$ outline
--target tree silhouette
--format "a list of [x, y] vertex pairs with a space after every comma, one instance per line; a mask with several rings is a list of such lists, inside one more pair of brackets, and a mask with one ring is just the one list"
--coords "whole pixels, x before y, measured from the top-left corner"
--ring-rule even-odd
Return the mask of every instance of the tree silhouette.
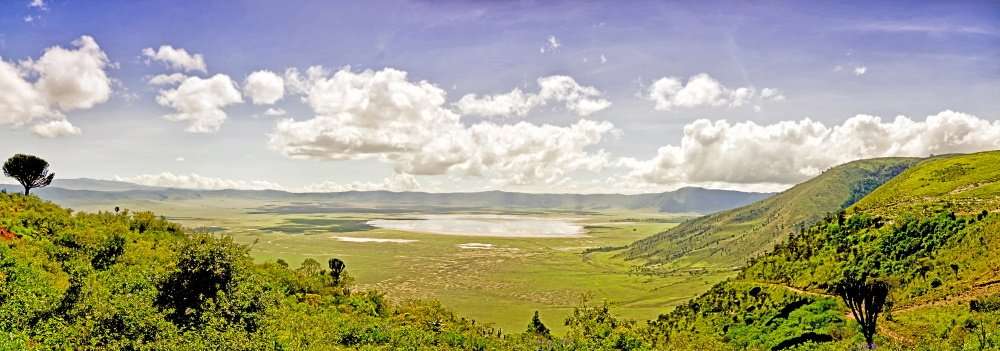
[[32, 188], [39, 188], [47, 186], [51, 183], [54, 177], [55, 173], [49, 173], [48, 169], [49, 165], [47, 161], [32, 155], [16, 154], [7, 160], [3, 166], [4, 175], [16, 179], [24, 188], [24, 194], [27, 196]]
[[341, 280], [341, 276], [343, 272], [346, 267], [346, 265], [343, 261], [338, 258], [332, 258], [328, 260], [328, 265], [330, 269], [330, 275], [333, 279], [335, 285], [339, 285]]
[[869, 282], [864, 279], [858, 279], [849, 277], [840, 282], [836, 287], [837, 294], [841, 296], [845, 303], [850, 309], [855, 319], [859, 324], [866, 341], [869, 349], [875, 349], [874, 336], [877, 330], [877, 322], [878, 316], [882, 311], [886, 303], [889, 291], [889, 285], [881, 281], [873, 281]]
[[530, 323], [527, 329], [527, 332], [533, 334], [546, 337], [550, 335], [550, 331], [548, 327], [544, 325], [540, 319], [539, 312], [535, 311]]

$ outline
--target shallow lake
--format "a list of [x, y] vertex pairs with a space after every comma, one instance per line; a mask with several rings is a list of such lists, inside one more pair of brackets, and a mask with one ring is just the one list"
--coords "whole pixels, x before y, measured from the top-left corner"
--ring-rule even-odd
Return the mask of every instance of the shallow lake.
[[406, 231], [450, 235], [496, 237], [526, 237], [549, 238], [583, 237], [584, 232], [583, 227], [569, 219], [545, 218], [537, 217], [502, 215], [468, 215], [450, 214], [448, 215], [432, 215], [422, 216], [417, 219], [383, 219], [368, 221], [367, 224], [374, 227]]

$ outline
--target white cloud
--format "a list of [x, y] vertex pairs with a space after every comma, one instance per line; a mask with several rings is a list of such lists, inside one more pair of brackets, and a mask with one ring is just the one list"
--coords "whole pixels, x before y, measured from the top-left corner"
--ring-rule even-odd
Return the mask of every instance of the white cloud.
[[57, 46], [47, 49], [40, 59], [30, 64], [32, 70], [37, 73], [39, 77], [35, 84], [35, 88], [41, 93], [48, 98], [49, 103], [58, 106], [59, 110], [66, 111], [77, 109], [88, 109], [97, 104], [105, 102], [111, 97], [111, 81], [104, 70], [109, 63], [108, 58], [92, 37], [84, 36], [72, 43], [78, 48], [71, 51]]
[[175, 48], [169, 45], [161, 45], [158, 49], [146, 48], [141, 51], [143, 55], [152, 60], [163, 62], [168, 67], [175, 70], [182, 70], [186, 72], [195, 71], [207, 72], [207, 68], [202, 54], [191, 54], [186, 50], [182, 48]]
[[540, 47], [540, 53], [544, 54], [548, 51], [556, 50], [562, 45], [554, 35], [550, 35], [546, 40], [544, 46]]
[[30, 7], [36, 8], [42, 10], [46, 10], [48, 9], [47, 5], [44, 0], [31, 0], [28, 5]]
[[180, 157], [180, 156], [175, 158], [175, 161], [180, 162], [184, 162], [186, 159], [184, 157]]
[[273, 104], [282, 98], [285, 93], [284, 80], [272, 71], [262, 70], [251, 73], [246, 79], [244, 85], [244, 92], [251, 100], [256, 105], [268, 105]]
[[755, 95], [755, 89], [751, 87], [742, 87], [731, 89], [723, 85], [706, 73], [702, 73], [689, 78], [686, 84], [680, 79], [673, 77], [666, 77], [656, 80], [644, 93], [646, 98], [655, 102], [655, 109], [661, 111], [668, 111], [678, 107], [686, 108], [701, 107], [717, 107], [721, 106], [738, 107], [752, 100]]
[[10, 124], [19, 126], [36, 118], [59, 114], [51, 109], [45, 96], [34, 87], [25, 77], [28, 73], [16, 64], [0, 61], [0, 91], [4, 91], [0, 96], [0, 124]]
[[996, 35], [1000, 34], [997, 28], [979, 26], [944, 24], [912, 23], [897, 22], [875, 22], [871, 23], [865, 23], [851, 27], [847, 27], [847, 29], [866, 31], [897, 33], [906, 33], [943, 34], [951, 33], [962, 34]]
[[384, 190], [400, 192], [403, 191], [414, 191], [420, 189], [420, 184], [413, 175], [402, 173], [398, 173], [391, 176], [384, 178], [382, 182], [359, 182], [357, 181], [345, 184], [329, 181], [308, 185], [303, 188], [304, 192], [334, 192], [357, 191], [367, 191]]
[[857, 76], [860, 76], [866, 74], [867, 70], [867, 67], [865, 66], [858, 66], [853, 69], [853, 73]]
[[503, 94], [489, 95], [480, 97], [475, 94], [468, 94], [464, 96], [457, 102], [453, 105], [462, 113], [465, 114], [491, 117], [496, 116], [524, 116], [534, 108], [540, 104], [541, 100], [535, 94], [527, 94], [518, 88], [514, 88], [511, 92]]
[[524, 116], [536, 107], [543, 106], [553, 101], [563, 103], [567, 109], [581, 116], [586, 116], [609, 107], [611, 102], [603, 98], [603, 93], [594, 87], [590, 86], [581, 86], [572, 77], [556, 75], [538, 78], [537, 83], [540, 87], [538, 93], [524, 93], [520, 88], [514, 88], [511, 92], [503, 94], [480, 96], [473, 94], [467, 94], [454, 104], [458, 111], [464, 114], [489, 117], [504, 116]]
[[659, 184], [719, 182], [733, 184], [793, 184], [813, 176], [830, 167], [856, 159], [893, 156], [926, 156], [934, 154], [975, 152], [1000, 148], [1000, 121], [992, 121], [959, 112], [945, 111], [918, 121], [900, 115], [890, 122], [875, 116], [859, 115], [849, 118], [840, 125], [828, 126], [814, 120], [786, 121], [768, 125], [759, 125], [753, 122], [731, 123], [724, 120], [712, 121], [701, 119], [686, 125], [680, 145], [668, 145], [660, 148], [655, 158], [640, 161], [630, 158], [621, 159], [620, 164], [631, 170], [628, 176], [631, 181]]
[[219, 178], [207, 177], [192, 173], [187, 175], [168, 172], [164, 172], [159, 174], [148, 174], [129, 177], [123, 177], [115, 176], [114, 180], [121, 181], [150, 186], [175, 188], [209, 190], [233, 189], [250, 190], [283, 190], [283, 187], [278, 184], [261, 180], [235, 180]]
[[600, 62], [603, 64], [608, 62], [608, 60], [604, 54], [601, 54], [600, 57]]
[[489, 176], [496, 183], [507, 185], [523, 185], [536, 183], [555, 184], [567, 181], [569, 172], [577, 170], [599, 171], [609, 165], [609, 155], [602, 150], [592, 153], [585, 149], [599, 143], [610, 135], [616, 135], [620, 133], [610, 122], [602, 121], [580, 120], [567, 127], [548, 125], [537, 125], [525, 122], [510, 124], [479, 123], [470, 127], [467, 132], [471, 136], [472, 146], [466, 152], [468, 160], [453, 167], [468, 174]]
[[31, 129], [33, 133], [41, 137], [47, 138], [51, 138], [74, 135], [81, 135], [81, 130], [77, 127], [73, 126], [68, 120], [54, 120], [48, 122], [36, 124]]
[[265, 116], [275, 116], [273, 117], [279, 116], [283, 116], [287, 114], [288, 113], [284, 110], [280, 108], [275, 108], [271, 107], [273, 108], [268, 108], [264, 113]]
[[559, 48], [561, 45], [557, 38], [553, 35], [550, 35], [547, 40], [547, 42], [550, 48], [555, 49]]
[[148, 83], [151, 85], [174, 85], [179, 83], [183, 81], [189, 77], [185, 74], [179, 73], [168, 74], [159, 74], [148, 79]]
[[213, 133], [218, 131], [228, 115], [222, 109], [230, 105], [242, 102], [242, 98], [233, 81], [227, 75], [217, 74], [209, 78], [187, 77], [177, 88], [166, 90], [161, 90], [155, 101], [161, 105], [175, 109], [177, 113], [165, 115], [168, 120], [190, 122], [185, 131], [196, 133]]
[[[537, 125], [525, 122], [509, 125], [482, 123], [466, 126], [461, 123], [459, 115], [446, 107], [446, 91], [424, 81], [408, 81], [406, 73], [395, 69], [355, 72], [346, 67], [331, 75], [320, 67], [311, 67], [303, 77], [296, 69], [286, 72], [286, 79], [293, 91], [300, 93], [318, 116], [302, 121], [286, 119], [279, 122], [270, 137], [270, 147], [292, 158], [336, 160], [374, 158], [393, 165], [397, 172], [418, 175], [437, 175], [451, 173], [488, 177], [494, 180], [511, 183], [560, 182], [568, 172], [581, 169], [596, 170], [608, 165], [608, 156], [602, 151], [591, 153], [585, 150], [617, 131], [611, 123], [582, 120], [568, 127]], [[550, 89], [549, 94], [570, 94], [559, 89]]]
[[50, 47], [36, 60], [29, 59], [16, 63], [0, 60], [0, 111], [0, 124], [20, 126], [36, 119], [46, 119], [56, 121], [65, 119], [64, 112], [81, 109], [89, 109], [110, 99], [112, 90], [112, 81], [104, 70], [110, 65], [108, 58], [92, 37], [84, 36], [72, 42], [76, 49], [66, 49], [58, 46]]
[[760, 98], [765, 100], [778, 101], [784, 101], [786, 98], [779, 90], [771, 88], [763, 88], [760, 93]]

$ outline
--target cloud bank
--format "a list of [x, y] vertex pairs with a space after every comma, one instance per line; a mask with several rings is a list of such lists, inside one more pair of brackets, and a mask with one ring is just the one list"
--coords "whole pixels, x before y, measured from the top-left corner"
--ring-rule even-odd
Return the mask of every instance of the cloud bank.
[[587, 148], [597, 144], [617, 131], [611, 123], [581, 120], [569, 126], [538, 125], [526, 122], [509, 125], [484, 122], [466, 126], [461, 121], [460, 115], [446, 107], [447, 96], [445, 91], [425, 81], [409, 81], [406, 72], [389, 68], [378, 71], [367, 70], [353, 73], [348, 67], [331, 74], [321, 67], [312, 67], [303, 74], [293, 69], [286, 72], [286, 80], [311, 108], [317, 116], [306, 120], [285, 119], [278, 122], [270, 138], [270, 147], [292, 158], [329, 160], [376, 159], [392, 165], [397, 173], [420, 175], [457, 174], [486, 177], [498, 183], [517, 184], [536, 182], [554, 183], [564, 181], [567, 173], [580, 169], [597, 170], [610, 164], [608, 155], [604, 151], [588, 152]]
[[925, 157], [934, 154], [975, 152], [1000, 148], [1000, 121], [991, 121], [967, 114], [948, 110], [927, 117], [920, 122], [901, 115], [890, 121], [872, 115], [856, 115], [838, 125], [830, 126], [808, 119], [763, 125], [752, 122], [731, 123], [725, 120], [711, 121], [703, 118], [686, 125], [680, 145], [669, 145], [659, 148], [656, 156], [646, 160], [624, 158], [618, 163], [629, 170], [627, 178], [633, 181], [650, 184], [664, 184], [720, 182], [734, 184], [773, 183], [791, 185], [805, 180], [833, 166], [858, 159], [895, 156]]
[[208, 190], [236, 189], [245, 190], [280, 190], [285, 189], [279, 184], [261, 180], [236, 180], [208, 177], [192, 173], [187, 175], [168, 172], [164, 172], [159, 174], [148, 174], [129, 177], [120, 177], [116, 176], [114, 180], [127, 182], [149, 186], [174, 188]]

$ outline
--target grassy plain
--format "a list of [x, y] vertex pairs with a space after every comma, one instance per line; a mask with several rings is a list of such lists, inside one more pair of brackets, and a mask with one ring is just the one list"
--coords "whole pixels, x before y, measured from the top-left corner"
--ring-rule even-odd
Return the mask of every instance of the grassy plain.
[[[634, 273], [629, 263], [613, 257], [611, 252], [584, 252], [589, 248], [622, 246], [677, 225], [683, 216], [638, 212], [616, 213], [483, 210], [470, 211], [477, 213], [513, 214], [572, 219], [585, 227], [587, 235], [576, 238], [524, 238], [445, 235], [399, 231], [369, 227], [364, 223], [372, 219], [413, 218], [415, 212], [391, 210], [310, 210], [310, 206], [301, 204], [263, 204], [257, 201], [205, 200], [163, 202], [147, 201], [120, 205], [135, 210], [151, 210], [185, 226], [232, 236], [237, 242], [251, 245], [251, 254], [260, 262], [282, 259], [295, 268], [308, 257], [324, 263], [331, 257], [339, 257], [347, 263], [348, 271], [361, 289], [376, 288], [393, 300], [435, 299], [462, 316], [493, 324], [507, 331], [520, 331], [527, 326], [533, 311], [538, 310], [544, 322], [558, 334], [564, 330], [562, 322], [575, 306], [608, 302], [619, 317], [641, 320], [651, 319], [694, 297], [735, 272], [692, 269], [654, 275]], [[87, 211], [108, 210], [107, 205], [90, 204], [74, 208]], [[347, 241], [343, 238], [392, 240], [397, 242]], [[463, 244], [490, 244], [490, 248], [473, 248]]]

